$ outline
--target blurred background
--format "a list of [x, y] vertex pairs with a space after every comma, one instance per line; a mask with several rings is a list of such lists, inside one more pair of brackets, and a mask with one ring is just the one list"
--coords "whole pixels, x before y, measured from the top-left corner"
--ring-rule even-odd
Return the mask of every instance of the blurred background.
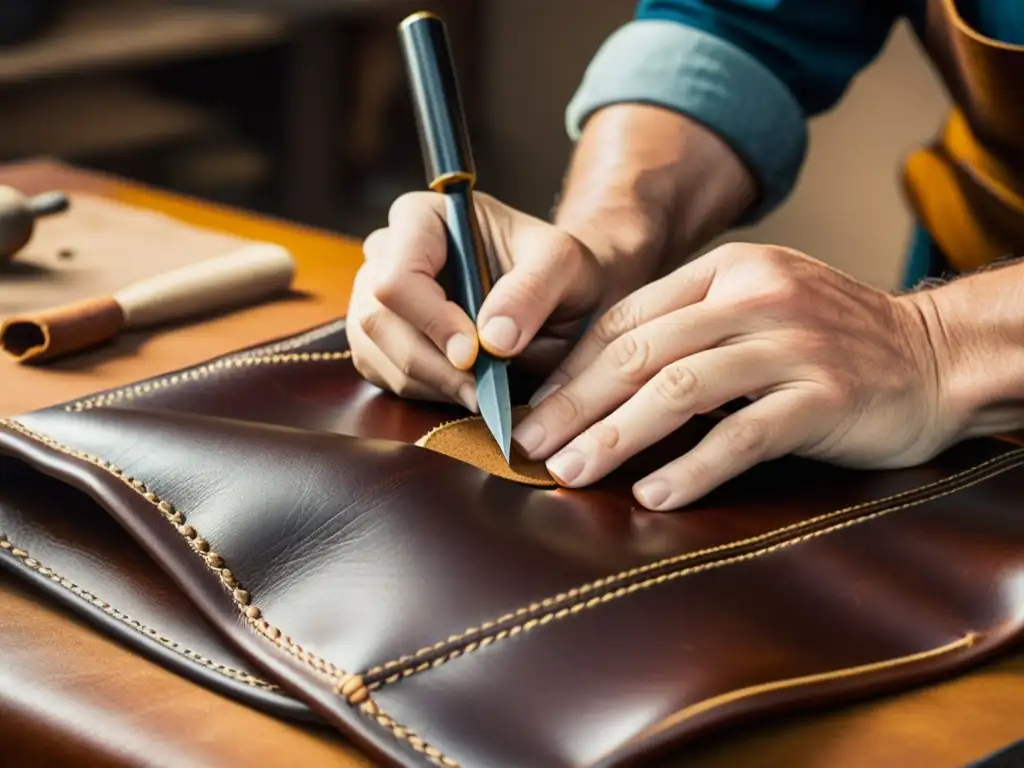
[[[538, 216], [548, 216], [571, 150], [563, 126], [563, 109], [600, 41], [633, 15], [632, 0], [123, 0], [0, 0], [0, 161], [47, 157], [360, 237], [382, 224], [393, 197], [425, 184], [394, 26], [414, 10], [434, 10], [447, 21], [459, 66], [482, 189]], [[806, 251], [879, 287], [895, 286], [911, 224], [897, 179], [901, 155], [934, 134], [945, 111], [945, 95], [906, 28], [898, 27], [878, 61], [858, 79], [838, 109], [813, 123], [810, 156], [796, 192], [782, 208], [757, 226], [727, 237], [782, 243]]]

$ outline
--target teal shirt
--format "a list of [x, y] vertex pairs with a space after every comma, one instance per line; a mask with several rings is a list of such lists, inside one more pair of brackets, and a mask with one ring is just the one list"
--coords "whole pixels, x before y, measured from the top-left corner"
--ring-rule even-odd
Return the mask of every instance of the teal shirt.
[[[577, 138], [587, 117], [602, 106], [625, 102], [652, 103], [684, 113], [719, 134], [744, 160], [759, 182], [760, 198], [740, 223], [751, 224], [776, 208], [792, 191], [806, 156], [808, 119], [830, 109], [841, 99], [853, 79], [877, 57], [898, 19], [905, 18], [919, 31], [924, 21], [925, 0], [640, 0], [633, 20], [612, 34], [596, 53], [566, 111], [566, 126], [571, 138]], [[1024, 44], [1024, 0], [961, 0], [958, 6], [966, 21], [985, 35], [1007, 42]]]

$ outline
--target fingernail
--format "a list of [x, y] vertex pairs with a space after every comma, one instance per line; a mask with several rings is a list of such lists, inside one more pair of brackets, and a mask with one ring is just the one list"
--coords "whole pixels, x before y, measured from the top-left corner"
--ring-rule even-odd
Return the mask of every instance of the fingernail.
[[552, 384], [548, 383], [541, 386], [534, 394], [531, 398], [528, 403], [531, 408], [535, 408], [545, 399], [558, 390], [562, 386], [559, 384]]
[[461, 333], [457, 333], [450, 338], [446, 345], [446, 354], [450, 362], [457, 368], [461, 370], [468, 370], [473, 364], [476, 351], [474, 342], [466, 335]]
[[529, 457], [533, 452], [539, 448], [543, 441], [545, 434], [544, 427], [540, 424], [528, 421], [517, 426], [512, 433], [512, 439], [520, 449], [520, 452]]
[[635, 486], [634, 493], [640, 503], [645, 507], [652, 510], [658, 510], [669, 498], [671, 494], [671, 490], [669, 486], [665, 481], [659, 480], [652, 480], [648, 481], [642, 481]]
[[511, 318], [504, 316], [499, 316], [489, 320], [480, 332], [481, 342], [495, 352], [502, 353], [510, 352], [515, 346], [520, 336], [520, 330]]
[[567, 449], [548, 460], [546, 466], [549, 472], [560, 485], [571, 485], [581, 474], [585, 466], [585, 460], [583, 454], [574, 449]]
[[460, 386], [458, 390], [458, 398], [471, 412], [476, 413], [478, 410], [478, 405], [475, 387], [471, 384], [467, 383]]

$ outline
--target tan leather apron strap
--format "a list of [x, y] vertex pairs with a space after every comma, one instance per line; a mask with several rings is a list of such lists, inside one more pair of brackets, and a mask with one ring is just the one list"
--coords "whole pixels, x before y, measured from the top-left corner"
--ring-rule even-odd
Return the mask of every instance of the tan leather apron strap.
[[957, 103], [935, 144], [912, 153], [906, 160], [903, 177], [908, 197], [917, 217], [954, 268], [961, 271], [980, 268], [1009, 253], [1024, 248], [1024, 105], [1017, 95], [1024, 72], [1024, 47], [1000, 42], [973, 29], [959, 13], [955, 0], [929, 0], [924, 42]]
[[933, 146], [916, 151], [909, 156], [904, 166], [904, 181], [907, 194], [919, 221], [930, 234], [955, 269], [962, 271], [980, 268], [1021, 247], [1024, 242], [1024, 196], [1018, 188], [1019, 182], [1014, 173], [989, 152], [975, 137], [961, 111], [954, 108], [939, 139]]

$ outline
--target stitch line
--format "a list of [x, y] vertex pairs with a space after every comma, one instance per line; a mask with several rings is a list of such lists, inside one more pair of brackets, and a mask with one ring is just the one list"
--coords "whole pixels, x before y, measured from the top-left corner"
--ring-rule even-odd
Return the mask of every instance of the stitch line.
[[311, 352], [295, 353], [294, 351], [329, 335], [345, 327], [345, 320], [340, 320], [287, 341], [228, 356], [143, 383], [125, 386], [111, 391], [73, 402], [64, 406], [65, 412], [80, 412], [108, 406], [118, 402], [144, 397], [156, 391], [209, 378], [213, 374], [230, 369], [249, 367], [260, 365], [280, 365], [301, 362], [328, 362], [348, 359], [352, 356], [349, 350], [330, 352]]
[[395, 738], [408, 744], [413, 750], [427, 758], [430, 763], [441, 768], [461, 768], [459, 763], [428, 743], [407, 727], [400, 725], [390, 716], [383, 712], [373, 699], [368, 699], [359, 706], [359, 711], [382, 727], [390, 731]]
[[279, 648], [298, 659], [335, 685], [334, 691], [390, 732], [393, 736], [440, 768], [462, 768], [458, 763], [383, 712], [372, 698], [361, 676], [347, 673], [324, 659], [305, 650], [262, 617], [259, 607], [250, 604], [250, 596], [226, 567], [224, 561], [185, 519], [184, 515], [167, 500], [162, 499], [141, 481], [126, 475], [119, 467], [100, 458], [70, 447], [30, 429], [16, 420], [0, 418], [0, 425], [72, 458], [87, 462], [115, 477], [153, 506], [175, 529], [204, 561], [208, 568], [219, 576], [221, 584], [230, 591], [235, 605], [249, 625]]
[[216, 662], [190, 649], [183, 646], [148, 626], [115, 608], [110, 604], [43, 564], [24, 549], [17, 546], [5, 534], [0, 534], [0, 549], [19, 562], [24, 567], [57, 584], [77, 597], [92, 605], [131, 629], [198, 664], [233, 680], [244, 683], [252, 687], [274, 692], [281, 692], [281, 688], [249, 673]]
[[0, 417], [0, 425], [61, 453], [93, 465], [113, 476], [154, 507], [202, 560], [208, 569], [216, 575], [222, 587], [228, 591], [235, 606], [249, 626], [277, 646], [329, 680], [343, 680], [349, 677], [347, 673], [329, 662], [308, 651], [265, 619], [260, 608], [250, 604], [250, 595], [226, 566], [224, 560], [187, 521], [183, 513], [170, 502], [159, 497], [140, 480], [128, 476], [117, 466], [100, 458], [64, 445], [53, 439], [35, 432], [17, 421]]
[[[483, 634], [488, 625], [500, 625], [500, 620], [483, 624], [474, 632], [480, 637], [443, 655], [397, 671], [376, 681], [372, 678], [396, 666], [407, 664], [430, 652], [435, 652], [452, 643], [459, 643], [474, 634], [467, 632], [423, 649], [412, 656], [399, 657], [391, 666], [380, 665], [363, 673], [363, 679], [371, 678], [368, 687], [372, 692], [415, 674], [438, 667], [461, 656], [559, 619], [590, 609], [639, 591], [687, 576], [755, 559], [863, 523], [948, 496], [989, 479], [1024, 462], [1024, 449], [979, 464], [975, 468], [950, 476], [946, 481], [964, 480], [935, 493], [826, 527], [749, 552], [657, 575], [641, 581], [629, 583], [614, 590], [545, 613], [491, 634]], [[691, 553], [685, 557], [667, 559], [676, 563], [681, 559], [688, 560], [700, 553]], [[880, 501], [889, 501], [909, 494], [903, 492]], [[709, 552], [721, 551], [723, 547], [715, 547], [704, 551]], [[782, 532], [790, 530], [796, 526], [788, 526], [776, 530]], [[757, 536], [746, 541], [764, 540], [765, 536]], [[868, 505], [862, 504], [848, 509], [854, 511]], [[921, 487], [934, 489], [940, 482]], [[817, 519], [834, 518], [835, 512]], [[650, 569], [634, 569], [635, 573]], [[545, 607], [543, 601], [534, 605]], [[973, 473], [973, 477], [963, 478]]]
[[871, 673], [922, 661], [926, 661], [961, 649], [973, 647], [980, 637], [980, 633], [971, 631], [956, 640], [939, 647], [928, 650], [875, 662], [792, 678], [788, 678], [754, 685], [730, 691], [698, 702], [682, 709], [658, 723], [656, 730], [663, 730], [722, 706], [747, 698], [773, 692]]
[[[1024, 459], [1024, 449], [1016, 449], [940, 479], [883, 498], [857, 504], [773, 529], [756, 536], [667, 558], [609, 575], [595, 581], [520, 607], [430, 645], [426, 645], [413, 653], [399, 656], [362, 673], [365, 678], [374, 678], [390, 670], [408, 665], [419, 658], [440, 651], [446, 646], [480, 636], [482, 640], [453, 651], [457, 656], [507, 637], [506, 631], [499, 631], [494, 637], [484, 634], [520, 617], [582, 598], [591, 593], [638, 577], [653, 570], [659, 570], [692, 560], [730, 550], [740, 549], [864, 509], [899, 501], [986, 471], [996, 464], [996, 470], [979, 478], [978, 482], [1017, 465]], [[370, 687], [374, 690], [399, 679], [444, 664], [436, 659], [428, 659], [416, 667], [394, 673], [382, 681], [373, 681]], [[535, 620], [529, 620], [521, 626], [527, 630], [536, 627]], [[923, 499], [920, 503], [940, 498], [946, 494]], [[953, 490], [969, 487], [973, 482], [957, 486]]]

